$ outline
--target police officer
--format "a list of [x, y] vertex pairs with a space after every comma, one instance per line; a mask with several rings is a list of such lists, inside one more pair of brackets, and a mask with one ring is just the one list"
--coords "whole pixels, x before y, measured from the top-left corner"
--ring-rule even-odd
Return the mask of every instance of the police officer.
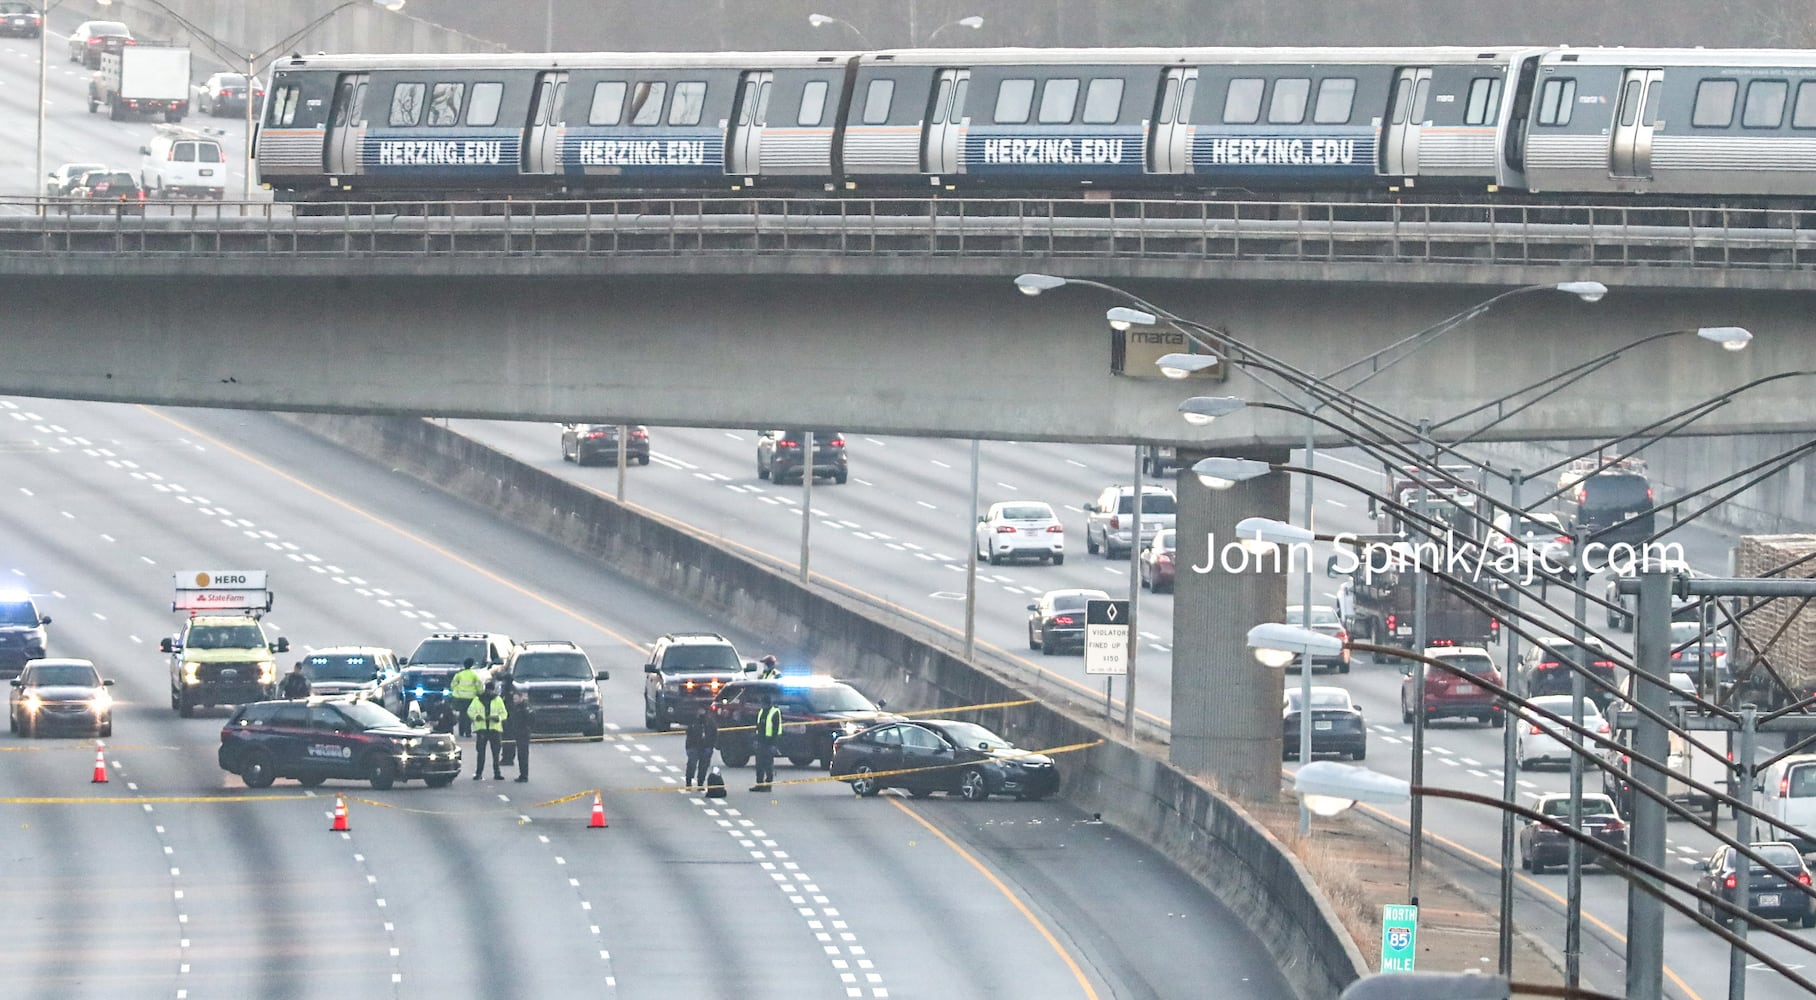
[[464, 737], [471, 734], [472, 730], [469, 713], [471, 703], [481, 692], [483, 682], [478, 672], [473, 658], [467, 658], [461, 670], [454, 675], [450, 683], [449, 696], [453, 701], [455, 715], [458, 721], [460, 735]]
[[[493, 676], [499, 687], [499, 694], [511, 712], [514, 721], [517, 714], [516, 688], [513, 675], [507, 674]], [[514, 726], [507, 724], [503, 745], [502, 764], [508, 766], [513, 765], [516, 761], [517, 744], [514, 733]], [[527, 722], [527, 713], [524, 717]]]
[[751, 790], [757, 792], [769, 792], [774, 778], [774, 759], [777, 753], [776, 742], [782, 734], [782, 710], [773, 704], [773, 696], [766, 692], [762, 695], [756, 719], [754, 744], [756, 761], [756, 783]]
[[486, 747], [490, 746], [492, 753], [492, 768], [494, 780], [503, 780], [500, 768], [500, 754], [503, 730], [509, 715], [509, 710], [504, 700], [500, 697], [495, 683], [487, 682], [479, 696], [470, 702], [468, 712], [476, 738], [475, 750], [476, 764], [475, 781], [483, 777]]
[[286, 699], [296, 699], [307, 698], [310, 693], [310, 683], [304, 673], [304, 663], [299, 660], [294, 665], [292, 671], [285, 676], [281, 685], [281, 694]]
[[530, 747], [533, 729], [527, 689], [508, 685], [511, 690], [508, 699], [509, 713], [505, 721], [506, 750], [514, 750], [513, 758], [518, 768], [517, 782], [525, 782], [529, 780], [528, 772]]
[[779, 679], [781, 675], [777, 659], [774, 655], [766, 655], [759, 661], [762, 666], [758, 679], [763, 680]]
[[716, 715], [708, 710], [702, 710], [690, 724], [686, 732], [685, 745], [687, 756], [686, 785], [692, 787], [704, 786], [710, 769], [711, 759], [716, 747], [719, 727]]

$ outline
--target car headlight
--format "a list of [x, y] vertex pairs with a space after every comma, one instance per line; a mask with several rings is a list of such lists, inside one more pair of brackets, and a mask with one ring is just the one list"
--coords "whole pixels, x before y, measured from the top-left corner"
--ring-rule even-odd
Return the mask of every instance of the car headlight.
[[185, 683], [192, 684], [198, 683], [197, 673], [201, 664], [195, 661], [185, 661], [182, 668]]
[[92, 698], [88, 702], [91, 709], [97, 712], [105, 711], [111, 707], [112, 699], [110, 695], [104, 691], [100, 691]]
[[22, 705], [28, 712], [35, 713], [41, 707], [41, 699], [35, 694], [27, 694], [22, 700]]
[[274, 661], [264, 661], [259, 664], [259, 683], [266, 684], [274, 683], [276, 678], [276, 669]]
[[600, 700], [600, 695], [596, 685], [586, 685], [581, 690], [580, 700], [584, 702], [596, 702]]

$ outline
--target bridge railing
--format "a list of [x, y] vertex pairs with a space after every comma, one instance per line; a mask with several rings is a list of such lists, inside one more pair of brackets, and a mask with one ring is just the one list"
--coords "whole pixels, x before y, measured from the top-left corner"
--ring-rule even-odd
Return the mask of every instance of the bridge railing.
[[672, 256], [710, 254], [1051, 258], [1434, 263], [1792, 270], [1816, 263], [1816, 212], [1793, 209], [1679, 206], [1233, 201], [1144, 199], [645, 197], [586, 201], [353, 202], [312, 205], [260, 201], [107, 203], [0, 199], [0, 255], [371, 256], [474, 255], [547, 256]]

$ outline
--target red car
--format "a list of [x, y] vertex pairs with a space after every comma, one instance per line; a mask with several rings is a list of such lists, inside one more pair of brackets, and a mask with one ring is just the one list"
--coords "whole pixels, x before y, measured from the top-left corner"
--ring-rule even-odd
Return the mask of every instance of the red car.
[[[1403, 722], [1413, 723], [1415, 708], [1415, 685], [1422, 687], [1427, 720], [1446, 718], [1474, 718], [1499, 729], [1506, 724], [1504, 708], [1497, 696], [1481, 685], [1451, 672], [1423, 663], [1409, 663], [1402, 666], [1403, 678], [1400, 700]], [[1425, 655], [1459, 667], [1470, 677], [1476, 677], [1497, 687], [1503, 686], [1502, 675], [1484, 648], [1477, 646], [1436, 646], [1425, 649]], [[1423, 675], [1422, 685], [1414, 672], [1417, 667]]]
[[1176, 530], [1166, 529], [1157, 533], [1149, 544], [1143, 549], [1139, 558], [1140, 585], [1157, 593], [1170, 592], [1174, 589], [1176, 570]]

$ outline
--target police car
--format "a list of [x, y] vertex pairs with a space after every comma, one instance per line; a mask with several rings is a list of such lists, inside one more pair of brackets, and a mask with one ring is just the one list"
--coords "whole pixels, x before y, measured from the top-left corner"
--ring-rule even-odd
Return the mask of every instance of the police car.
[[306, 787], [313, 787], [332, 777], [367, 781], [376, 789], [389, 789], [395, 782], [420, 778], [431, 787], [447, 787], [461, 771], [461, 751], [453, 735], [408, 726], [387, 710], [367, 700], [342, 697], [253, 703], [241, 707], [223, 728], [217, 758], [222, 770], [240, 775], [248, 788], [265, 788], [278, 777], [294, 778]]
[[402, 714], [406, 708], [402, 690], [402, 678], [395, 653], [388, 648], [372, 646], [334, 646], [313, 650], [300, 661], [312, 695], [347, 695], [375, 702], [396, 714]]

